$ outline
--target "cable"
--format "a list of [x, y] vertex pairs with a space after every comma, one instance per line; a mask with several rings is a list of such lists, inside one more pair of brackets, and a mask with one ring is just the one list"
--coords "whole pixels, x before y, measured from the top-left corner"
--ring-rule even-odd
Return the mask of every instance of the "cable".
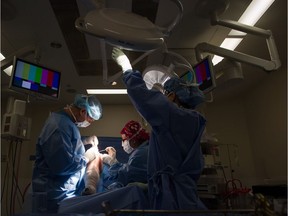
[[9, 169], [9, 162], [8, 164], [9, 160], [9, 156], [11, 151], [13, 140], [11, 140], [9, 146], [8, 154], [7, 156], [7, 160], [6, 171], [4, 177], [4, 181], [2, 191], [1, 200], [1, 204], [2, 202], [3, 196], [5, 188], [6, 188], [5, 186], [8, 173]]
[[224, 178], [225, 182], [226, 184], [227, 182], [227, 180], [224, 168], [225, 167], [221, 166]]
[[14, 191], [14, 179], [15, 167], [15, 163], [17, 151], [17, 140], [16, 143], [15, 149], [12, 156], [12, 172], [11, 185], [11, 189], [10, 204], [10, 214], [11, 216], [14, 212], [13, 213], [14, 203], [13, 197]]
[[23, 195], [23, 204], [25, 200], [25, 196], [31, 184], [31, 182], [29, 182], [24, 189], [23, 193], [22, 197]]
[[[18, 157], [18, 162], [16, 170], [16, 174], [15, 172], [13, 172], [15, 187], [16, 187], [15, 190], [13, 200], [13, 214], [15, 211], [15, 204], [16, 196], [17, 198], [19, 205], [21, 205], [21, 202], [19, 201], [19, 197], [17, 197], [18, 194], [17, 191], [19, 192], [21, 197], [22, 202], [23, 204], [24, 197], [23, 199], [23, 195], [18, 184], [18, 175], [20, 163], [21, 150], [22, 144], [22, 140], [18, 140], [17, 139], [16, 146], [20, 145], [19, 147], [18, 154], [17, 159]], [[16, 157], [17, 153], [16, 151], [15, 157]], [[15, 163], [14, 166], [15, 168]], [[16, 158], [15, 159], [16, 161]]]
[[230, 153], [229, 145], [227, 144], [228, 155], [229, 161], [230, 171], [231, 179], [234, 179], [233, 174], [234, 170], [232, 170], [232, 164], [231, 160]]
[[[4, 211], [6, 211], [6, 215], [13, 215], [15, 212], [15, 206], [16, 202], [18, 203], [20, 207], [23, 202], [24, 198], [18, 183], [18, 175], [20, 164], [20, 158], [21, 152], [22, 140], [16, 140], [12, 138], [9, 143], [9, 147], [8, 151], [6, 168], [3, 180], [4, 180], [3, 185], [1, 189], [2, 194], [1, 195], [1, 203], [5, 202], [6, 203], [6, 207]], [[20, 144], [20, 148], [18, 148], [19, 143]], [[18, 162], [17, 167], [16, 166], [16, 162]], [[8, 180], [11, 178], [11, 181]]]

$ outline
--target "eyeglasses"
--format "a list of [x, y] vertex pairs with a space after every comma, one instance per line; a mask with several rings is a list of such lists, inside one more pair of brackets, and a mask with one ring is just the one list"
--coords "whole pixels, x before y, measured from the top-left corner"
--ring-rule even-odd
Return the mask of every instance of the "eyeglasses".
[[95, 121], [92, 117], [89, 116], [88, 112], [86, 112], [86, 117], [87, 121], [91, 123]]

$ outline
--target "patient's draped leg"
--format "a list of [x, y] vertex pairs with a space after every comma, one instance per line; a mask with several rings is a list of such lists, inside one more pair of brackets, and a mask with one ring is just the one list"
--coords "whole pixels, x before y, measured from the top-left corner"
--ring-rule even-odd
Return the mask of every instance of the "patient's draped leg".
[[102, 172], [102, 167], [103, 165], [102, 158], [99, 156], [92, 161], [87, 164], [85, 179], [84, 178], [85, 184], [85, 188], [82, 193], [82, 195], [88, 195], [96, 193], [96, 189], [99, 181], [101, 172]]

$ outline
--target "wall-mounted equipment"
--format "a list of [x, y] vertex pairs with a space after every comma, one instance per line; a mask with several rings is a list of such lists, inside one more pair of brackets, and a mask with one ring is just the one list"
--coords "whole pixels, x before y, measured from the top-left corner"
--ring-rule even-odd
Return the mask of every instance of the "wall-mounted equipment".
[[18, 100], [14, 100], [14, 99], [8, 101], [8, 107], [7, 111], [8, 112], [3, 115], [2, 126], [1, 137], [6, 139], [19, 140], [27, 140], [30, 138], [31, 126], [31, 118], [24, 116], [26, 108], [26, 101]]
[[49, 99], [57, 100], [59, 98], [60, 90], [60, 81], [61, 73], [57, 71], [22, 59], [16, 57], [14, 58], [13, 69], [10, 84], [10, 88], [16, 91], [22, 92], [30, 95], [42, 98]]

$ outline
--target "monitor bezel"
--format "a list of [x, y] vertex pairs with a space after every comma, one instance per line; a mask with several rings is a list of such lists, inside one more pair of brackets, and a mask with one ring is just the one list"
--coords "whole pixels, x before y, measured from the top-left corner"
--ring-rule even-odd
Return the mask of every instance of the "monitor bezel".
[[[60, 72], [57, 70], [38, 64], [32, 62], [16, 56], [14, 56], [13, 62], [13, 66], [12, 70], [11, 77], [9, 85], [9, 88], [18, 92], [27, 94], [30, 96], [34, 96], [34, 97], [47, 99], [54, 100], [59, 100], [60, 96], [61, 82], [61, 72]], [[53, 71], [53, 73], [57, 73], [59, 76], [58, 88], [57, 93], [57, 97], [55, 97], [51, 95], [46, 94], [22, 87], [17, 86], [13, 84], [15, 77], [17, 62], [20, 61], [21, 61], [27, 64], [28, 64], [48, 70]]]
[[[207, 56], [200, 61], [194, 65], [192, 67], [195, 78], [194, 76], [195, 80], [196, 78], [196, 83], [198, 84], [196, 71], [195, 68], [202, 64], [206, 61], [208, 61], [209, 69], [211, 76], [212, 85], [209, 87], [203, 90], [202, 90], [204, 94], [206, 94], [210, 92], [214, 89], [215, 89], [216, 85], [216, 80], [212, 61], [211, 56], [207, 55], [209, 56]], [[180, 76], [180, 78], [184, 77], [186, 74], [190, 72], [191, 71], [186, 71], [185, 73]]]

